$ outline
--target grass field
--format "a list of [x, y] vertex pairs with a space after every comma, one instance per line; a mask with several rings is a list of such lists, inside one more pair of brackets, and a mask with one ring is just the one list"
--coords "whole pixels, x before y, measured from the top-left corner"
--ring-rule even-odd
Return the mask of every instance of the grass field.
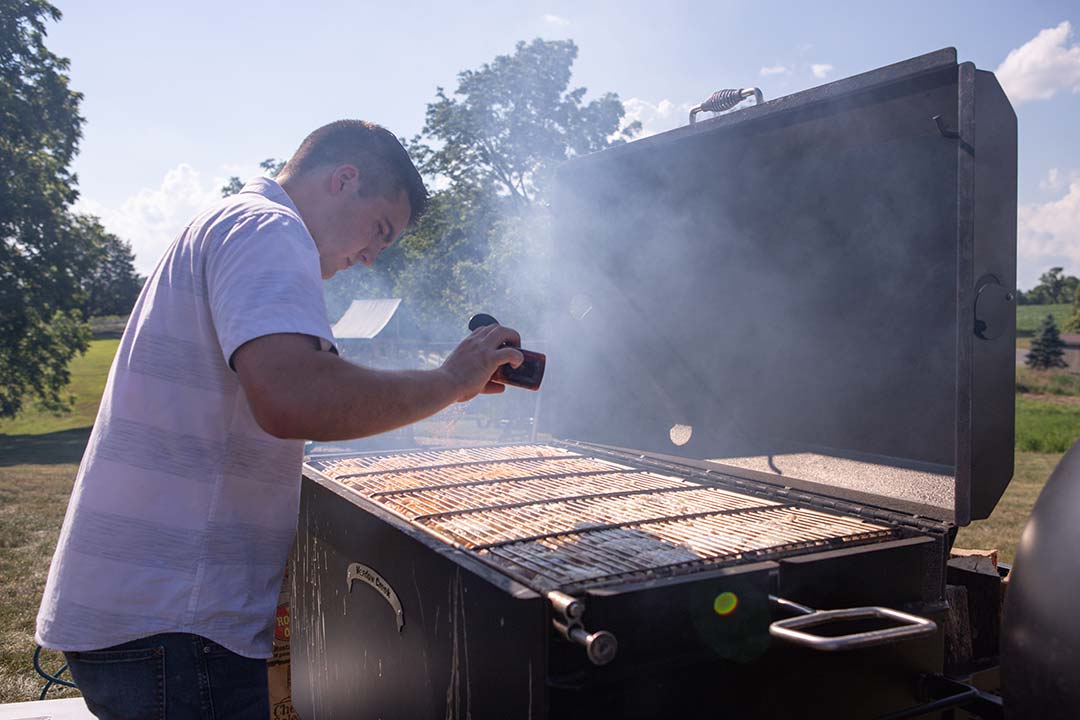
[[1072, 304], [1054, 304], [1052, 305], [1027, 305], [1017, 306], [1017, 334], [1021, 336], [1030, 336], [1035, 334], [1044, 318], [1048, 314], [1052, 315], [1059, 330], [1063, 330], [1065, 322], [1072, 316]]
[[[118, 341], [114, 339], [95, 339], [88, 354], [73, 361], [71, 391], [78, 395], [73, 413], [58, 418], [32, 409], [16, 420], [0, 422], [0, 598], [0, 703], [36, 699], [42, 683], [31, 667], [34, 622], [45, 579], [76, 471]], [[1003, 561], [1011, 561], [1028, 514], [1046, 479], [1066, 449], [1080, 433], [1080, 377], [1059, 373], [1034, 372], [1018, 366], [1016, 475], [991, 517], [961, 530], [956, 545], [971, 548], [999, 548]], [[56, 670], [63, 660], [51, 653], [44, 665]], [[70, 695], [75, 691], [52, 691], [50, 697]]]
[[0, 420], [0, 459], [5, 459], [14, 446], [20, 442], [23, 436], [35, 437], [54, 432], [79, 428], [87, 428], [93, 424], [112, 360], [119, 343], [118, 339], [99, 339], [91, 342], [90, 348], [86, 354], [75, 359], [71, 366], [71, 381], [68, 391], [76, 396], [75, 406], [70, 414], [57, 416], [30, 407], [14, 420]]
[[[34, 623], [50, 560], [53, 553], [80, 458], [88, 438], [118, 340], [94, 340], [87, 354], [72, 361], [70, 390], [77, 396], [72, 413], [59, 417], [31, 409], [15, 420], [0, 422], [0, 599], [0, 703], [35, 700], [43, 682], [32, 669]], [[43, 666], [54, 671], [64, 662], [58, 653], [44, 653]], [[50, 690], [49, 698], [78, 695], [75, 690]]]

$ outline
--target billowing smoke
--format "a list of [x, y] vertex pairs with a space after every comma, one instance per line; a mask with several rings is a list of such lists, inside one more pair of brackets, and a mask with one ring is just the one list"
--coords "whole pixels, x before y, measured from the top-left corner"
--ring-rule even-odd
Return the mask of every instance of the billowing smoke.
[[[751, 108], [576, 161], [563, 168], [553, 208], [554, 284], [547, 332], [552, 344], [545, 430], [559, 436], [699, 458], [740, 459], [755, 470], [784, 474], [779, 457], [803, 457], [799, 471], [830, 476], [839, 485], [871, 466], [819, 458], [859, 458], [901, 469], [906, 487], [896, 491], [913, 502], [951, 506], [955, 429], [957, 314], [957, 147], [933, 128], [932, 115], [956, 124], [956, 84], [915, 85], [891, 98], [860, 93], [764, 116]], [[866, 477], [850, 482], [867, 490]]]

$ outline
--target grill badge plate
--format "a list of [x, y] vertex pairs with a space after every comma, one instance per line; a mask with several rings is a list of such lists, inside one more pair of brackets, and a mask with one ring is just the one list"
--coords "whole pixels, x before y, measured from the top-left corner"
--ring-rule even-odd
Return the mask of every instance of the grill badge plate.
[[348, 592], [351, 594], [354, 581], [358, 580], [370, 586], [385, 599], [394, 611], [399, 634], [404, 629], [404, 617], [402, 605], [397, 594], [389, 583], [378, 573], [368, 566], [360, 563], [353, 563], [348, 566], [346, 579]]

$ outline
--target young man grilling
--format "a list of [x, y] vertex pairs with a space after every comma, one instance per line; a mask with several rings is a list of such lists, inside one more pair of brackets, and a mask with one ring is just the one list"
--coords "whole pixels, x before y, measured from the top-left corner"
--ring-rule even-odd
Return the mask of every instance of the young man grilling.
[[268, 718], [266, 658], [270, 657], [275, 604], [296, 525], [303, 440], [338, 440], [372, 435], [418, 421], [455, 402], [503, 389], [489, 380], [500, 364], [520, 365], [517, 332], [501, 326], [484, 326], [465, 339], [438, 370], [393, 372], [366, 369], [337, 356], [319, 281], [358, 263], [368, 265], [424, 212], [427, 191], [404, 149], [391, 132], [370, 123], [339, 120], [308, 135], [275, 182], [262, 177], [193, 219], [148, 278], [120, 343], [70, 501], [37, 620], [37, 643], [63, 651], [89, 708], [100, 718]]

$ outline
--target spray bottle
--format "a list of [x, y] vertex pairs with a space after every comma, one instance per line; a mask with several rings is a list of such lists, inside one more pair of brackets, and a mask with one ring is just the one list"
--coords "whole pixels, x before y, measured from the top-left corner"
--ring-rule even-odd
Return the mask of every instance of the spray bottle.
[[[525, 358], [520, 366], [515, 368], [508, 364], [501, 365], [492, 377], [492, 381], [506, 385], [511, 385], [531, 390], [538, 390], [542, 381], [546, 365], [546, 355], [517, 347]], [[480, 313], [473, 316], [468, 325], [470, 332], [487, 325], [499, 324], [495, 318], [488, 314]], [[510, 346], [509, 341], [502, 346]]]

